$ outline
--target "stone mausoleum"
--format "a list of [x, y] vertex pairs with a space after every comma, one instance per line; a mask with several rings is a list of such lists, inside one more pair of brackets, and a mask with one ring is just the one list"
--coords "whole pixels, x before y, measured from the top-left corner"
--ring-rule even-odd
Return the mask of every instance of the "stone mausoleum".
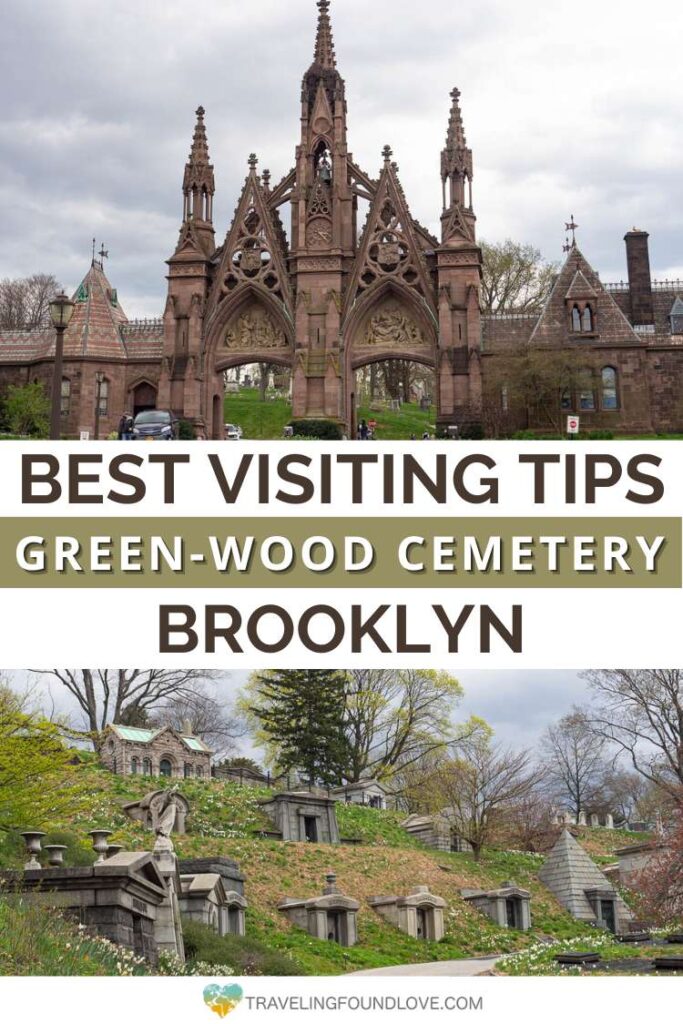
[[[561, 397], [562, 412], [581, 415], [584, 426], [635, 432], [683, 430], [683, 282], [652, 282], [647, 231], [634, 229], [625, 234], [627, 280], [607, 285], [573, 241], [541, 314], [483, 314], [480, 292], [482, 266], [473, 193], [474, 157], [466, 138], [458, 89], [452, 91], [445, 146], [432, 166], [441, 173], [429, 228], [412, 215], [391, 146], [376, 144], [379, 166], [366, 171], [351, 153], [345, 82], [337, 65], [328, 0], [318, 0], [318, 21], [312, 62], [302, 78], [300, 126], [292, 167], [276, 177], [252, 153], [233, 219], [219, 241], [213, 216], [215, 185], [203, 107], [198, 108], [189, 157], [184, 169], [179, 237], [167, 264], [168, 291], [163, 315], [155, 322], [128, 320], [117, 291], [105, 275], [103, 255], [93, 263], [75, 293], [76, 311], [67, 331], [60, 395], [63, 435], [74, 437], [84, 430], [104, 436], [116, 428], [121, 413], [163, 407], [192, 423], [198, 436], [224, 438], [224, 372], [240, 365], [264, 363], [291, 373], [293, 418], [333, 419], [353, 438], [357, 415], [356, 370], [392, 358], [417, 363], [433, 370], [437, 427], [457, 427], [461, 435], [497, 421], [506, 429], [549, 426], [517, 401], [506, 378], [509, 357], [535, 348], [549, 361], [564, 351], [585, 355], [585, 369]], [[0, 332], [0, 388], [36, 380], [52, 386], [54, 332], [48, 329]], [[231, 83], [228, 56], [225, 87]], [[247, 116], [236, 105], [234, 118]]]
[[315, 938], [331, 941], [347, 947], [355, 945], [357, 941], [357, 914], [361, 906], [357, 901], [340, 893], [337, 887], [335, 874], [331, 873], [326, 876], [326, 883], [321, 896], [305, 899], [286, 898], [277, 908], [293, 923], [306, 931]]
[[482, 890], [463, 889], [461, 893], [465, 901], [492, 920], [500, 927], [525, 931], [529, 930], [531, 926], [531, 892], [517, 886], [511, 881], [498, 889], [486, 891]]
[[444, 910], [446, 906], [446, 900], [432, 894], [427, 886], [418, 886], [407, 896], [377, 896], [369, 899], [370, 906], [385, 920], [410, 936], [427, 941], [439, 942], [444, 936]]
[[634, 916], [612, 883], [568, 830], [564, 830], [538, 872], [539, 879], [556, 897], [569, 913], [577, 919], [618, 934], [627, 932]]
[[274, 823], [283, 840], [287, 841], [336, 844], [340, 842], [339, 830], [336, 815], [336, 801], [330, 797], [318, 792], [302, 791], [278, 793], [269, 799], [260, 801], [260, 806]]

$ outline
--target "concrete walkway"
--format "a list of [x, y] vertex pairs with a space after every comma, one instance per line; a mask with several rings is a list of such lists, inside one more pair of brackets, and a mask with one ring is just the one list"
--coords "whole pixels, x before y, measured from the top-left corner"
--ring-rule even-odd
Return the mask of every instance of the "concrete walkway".
[[470, 977], [484, 974], [490, 971], [501, 958], [499, 955], [484, 958], [438, 961], [422, 964], [408, 964], [351, 972], [355, 976], [403, 976], [407, 977], [422, 976], [429, 976]]

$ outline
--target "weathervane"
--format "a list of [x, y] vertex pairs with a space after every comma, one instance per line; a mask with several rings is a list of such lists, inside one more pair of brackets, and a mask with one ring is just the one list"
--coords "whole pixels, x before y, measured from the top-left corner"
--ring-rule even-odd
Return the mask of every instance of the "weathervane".
[[[573, 214], [571, 214], [571, 221], [565, 224], [565, 229], [567, 232], [571, 231], [572, 239], [571, 248], [575, 247], [576, 243], [575, 233], [579, 225], [575, 223]], [[568, 244], [568, 238], [567, 241]]]

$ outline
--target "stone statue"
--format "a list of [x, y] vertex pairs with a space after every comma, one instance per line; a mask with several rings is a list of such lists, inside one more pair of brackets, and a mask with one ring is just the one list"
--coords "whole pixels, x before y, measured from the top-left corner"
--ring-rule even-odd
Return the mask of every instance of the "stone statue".
[[176, 786], [166, 791], [158, 806], [157, 813], [157, 819], [155, 831], [158, 836], [164, 836], [169, 838], [175, 827], [178, 811], [175, 799], [178, 791]]
[[189, 812], [189, 806], [185, 797], [175, 787], [169, 790], [156, 790], [147, 794], [140, 800], [125, 805], [123, 809], [130, 818], [141, 823], [144, 827], [158, 834], [162, 826], [166, 829], [171, 817], [171, 810], [168, 806], [168, 801], [172, 801], [173, 807], [173, 820], [170, 828], [178, 834], [184, 834], [186, 817]]

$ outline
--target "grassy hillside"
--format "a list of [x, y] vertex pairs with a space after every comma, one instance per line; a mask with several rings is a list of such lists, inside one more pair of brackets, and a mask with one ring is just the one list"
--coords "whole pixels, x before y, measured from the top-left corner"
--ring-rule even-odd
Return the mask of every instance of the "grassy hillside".
[[[291, 403], [284, 397], [261, 399], [259, 389], [241, 389], [238, 394], [226, 394], [224, 404], [224, 420], [242, 427], [244, 440], [282, 439], [284, 428], [292, 418]], [[359, 408], [358, 419], [377, 420], [376, 436], [378, 440], [388, 440], [409, 439], [413, 433], [420, 439], [425, 429], [435, 432], [434, 412], [423, 412], [417, 405], [405, 404], [400, 413], [388, 411], [372, 411], [367, 405]]]
[[[342, 838], [356, 842], [337, 846], [277, 842], [257, 836], [269, 823], [258, 803], [269, 791], [213, 781], [185, 780], [178, 783], [191, 805], [187, 834], [174, 839], [179, 857], [223, 855], [236, 858], [245, 874], [248, 903], [248, 937], [290, 958], [294, 970], [317, 974], [332, 974], [369, 967], [469, 956], [523, 949], [543, 937], [568, 940], [591, 934], [590, 930], [574, 921], [535, 878], [542, 859], [540, 855], [498, 851], [489, 851], [478, 865], [470, 855], [438, 853], [423, 848], [399, 826], [402, 814], [339, 804], [338, 814]], [[150, 779], [115, 776], [89, 762], [78, 770], [89, 791], [88, 806], [72, 821], [54, 821], [48, 840], [68, 843], [67, 863], [87, 863], [93, 859], [86, 833], [95, 826], [114, 829], [113, 839], [129, 849], [150, 849], [151, 834], [124, 816], [122, 805], [143, 795], [150, 787]], [[310, 897], [320, 893], [327, 871], [336, 871], [339, 889], [360, 901], [359, 944], [349, 950], [318, 940], [291, 926], [276, 909], [283, 897]], [[426, 945], [385, 924], [366, 903], [372, 895], [407, 893], [420, 883], [448, 901], [446, 937], [438, 944]], [[460, 896], [461, 887], [497, 888], [509, 880], [532, 890], [533, 932], [527, 935], [500, 929], [468, 906]], [[612, 848], [640, 838], [626, 833], [585, 830], [584, 841], [597, 860], [607, 858]], [[6, 841], [0, 848], [0, 864], [19, 867], [23, 856], [18, 844]]]

